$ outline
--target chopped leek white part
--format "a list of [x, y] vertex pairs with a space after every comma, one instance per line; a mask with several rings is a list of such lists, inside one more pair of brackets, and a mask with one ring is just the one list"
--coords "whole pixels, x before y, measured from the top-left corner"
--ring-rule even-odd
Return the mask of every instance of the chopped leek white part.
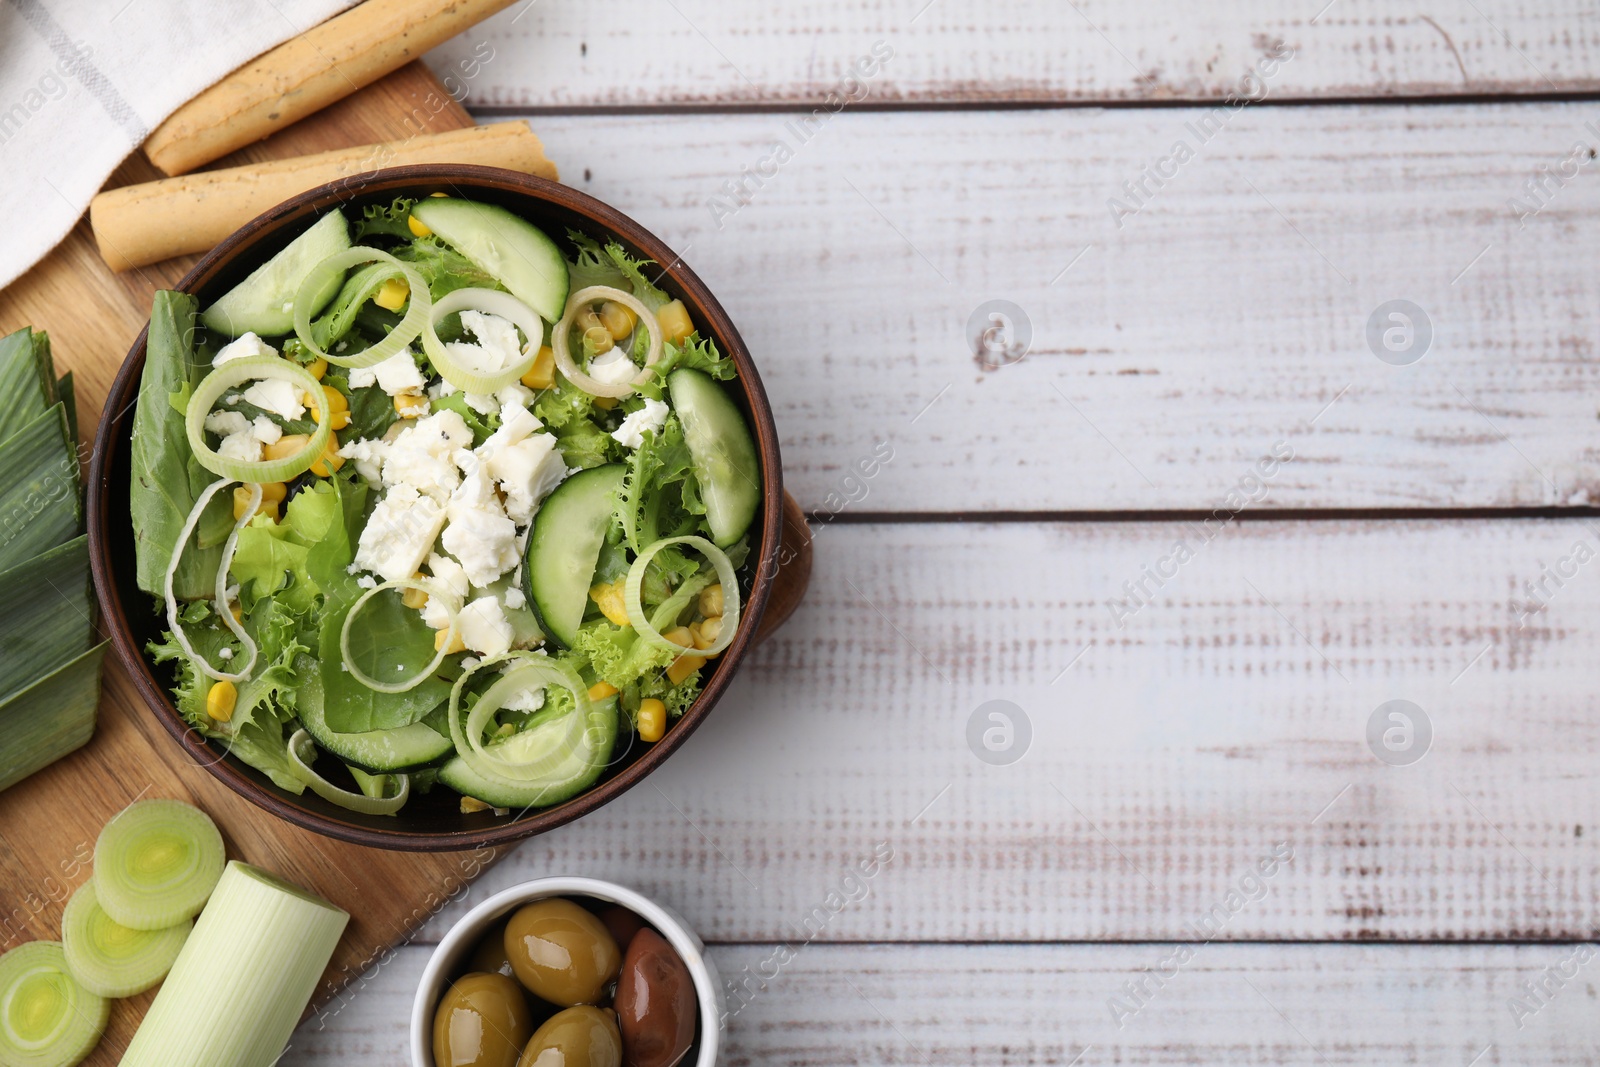
[[[445, 380], [458, 389], [471, 394], [489, 394], [515, 383], [533, 367], [543, 334], [543, 321], [535, 311], [509, 293], [480, 288], [463, 288], [447, 294], [434, 304], [422, 335], [423, 348], [433, 366]], [[459, 350], [442, 342], [437, 335], [437, 323], [450, 314], [464, 311], [486, 312], [508, 321], [521, 330], [526, 340], [515, 353], [515, 358], [502, 367], [469, 366]], [[487, 355], [497, 354], [480, 336], [478, 347]]]
[[[655, 314], [630, 293], [608, 286], [589, 286], [574, 293], [569, 297], [564, 313], [552, 330], [551, 344], [556, 364], [563, 376], [579, 388], [592, 395], [613, 398], [622, 398], [632, 394], [635, 386], [654, 372], [650, 369], [661, 357], [664, 343], [662, 330]], [[579, 370], [572, 359], [568, 342], [568, 335], [574, 320], [582, 308], [599, 300], [611, 300], [629, 308], [648, 332], [650, 340], [645, 367], [628, 381], [617, 383], [603, 382]]]
[[671, 650], [682, 647], [667, 640], [644, 611], [641, 596], [642, 583], [649, 563], [660, 550], [672, 545], [685, 544], [695, 548], [712, 563], [724, 594], [725, 604], [719, 638], [704, 650], [687, 650], [691, 655], [708, 658], [718, 655], [730, 645], [738, 629], [740, 610], [740, 599], [736, 573], [727, 554], [708, 540], [697, 536], [681, 536], [662, 539], [644, 548], [630, 567], [624, 589], [625, 607], [630, 621], [643, 640], [655, 647]]
[[[297, 337], [311, 354], [333, 364], [351, 369], [361, 369], [381, 363], [404, 349], [422, 332], [431, 312], [431, 299], [428, 285], [414, 268], [383, 251], [368, 247], [353, 247], [336, 254], [314, 267], [303, 281], [293, 301], [294, 329]], [[375, 344], [348, 357], [320, 349], [314, 340], [310, 316], [316, 310], [321, 310], [315, 298], [332, 277], [342, 276], [350, 267], [369, 263], [383, 263], [392, 270], [387, 277], [404, 277], [409, 289], [406, 314], [390, 333]]]
[[216, 493], [234, 481], [224, 478], [207, 487], [196, 500], [175, 543], [173, 553], [164, 576], [164, 595], [168, 626], [184, 652], [201, 672], [212, 679], [237, 682], [250, 678], [259, 652], [254, 642], [233, 617], [228, 607], [226, 579], [237, 544], [238, 533], [260, 503], [261, 484], [252, 484], [249, 505], [233, 528], [219, 566], [216, 582], [216, 610], [247, 651], [247, 660], [238, 672], [228, 673], [216, 669], [193, 649], [182, 626], [178, 601], [174, 591], [174, 578], [184, 550], [202, 514]]
[[330, 959], [350, 916], [323, 900], [264, 871], [235, 861], [229, 863], [212, 897], [120, 1062], [122, 1067], [269, 1067], [281, 1056]]
[[330, 441], [332, 420], [320, 420], [303, 447], [290, 456], [272, 460], [253, 460], [227, 457], [211, 447], [205, 439], [205, 423], [215, 403], [229, 390], [248, 381], [278, 381], [287, 383], [301, 394], [322, 395], [322, 387], [318, 380], [297, 364], [284, 359], [250, 357], [231, 361], [211, 371], [200, 383], [191, 396], [185, 409], [185, 434], [195, 459], [205, 468], [220, 476], [248, 483], [268, 483], [292, 480], [312, 467], [323, 455]]
[[0, 1063], [10, 1067], [72, 1067], [85, 1059], [98, 1043], [109, 1016], [109, 1001], [84, 989], [70, 974], [61, 943], [50, 941], [28, 942], [0, 956]]
[[[438, 670], [448, 655], [448, 649], [459, 631], [458, 613], [449, 606], [444, 589], [436, 583], [423, 579], [404, 578], [380, 584], [364, 592], [348, 610], [341, 630], [340, 643], [342, 667], [359, 682], [374, 691], [395, 694], [406, 692], [420, 684]], [[380, 593], [396, 588], [406, 590], [419, 590], [438, 600], [447, 613], [448, 627], [443, 638], [436, 641], [438, 649], [435, 656], [425, 668], [406, 680], [394, 683], [386, 683], [372, 677], [354, 663], [350, 654], [350, 635], [355, 618], [365, 604]]]
[[[361, 776], [369, 781], [377, 779], [398, 780], [398, 786], [393, 796], [373, 796], [365, 792], [357, 793], [345, 790], [329, 782], [311, 767], [318, 751], [309, 734], [302, 729], [296, 731], [289, 741], [288, 754], [295, 773], [314, 793], [333, 804], [362, 814], [379, 815], [393, 815], [403, 807], [409, 798], [410, 780], [408, 775]], [[364, 790], [369, 782], [361, 780]]]
[[[547, 656], [515, 653], [508, 656], [486, 658], [463, 673], [452, 689], [448, 712], [450, 731], [459, 756], [475, 773], [500, 785], [523, 786], [554, 769], [581, 744], [592, 706], [587, 689], [573, 669]], [[511, 698], [532, 688], [541, 688], [551, 685], [563, 687], [573, 694], [575, 707], [563, 717], [564, 731], [539, 731], [538, 744], [532, 747], [518, 743], [518, 739], [535, 733], [530, 730], [489, 746], [482, 738], [493, 717]], [[483, 693], [462, 724], [460, 698], [467, 680], [477, 671], [509, 660], [513, 663], [501, 677]]]
[[193, 926], [187, 919], [171, 927], [154, 931], [134, 930], [113, 921], [99, 904], [93, 878], [75, 891], [62, 917], [62, 940], [66, 959], [73, 977], [89, 992], [108, 998], [129, 997], [153, 987], [169, 972]]
[[173, 926], [200, 913], [222, 874], [225, 852], [222, 837], [209, 816], [193, 806], [175, 800], [155, 799], [135, 802], [110, 820], [102, 830], [94, 849], [94, 874], [99, 904], [115, 922], [135, 930], [155, 931]]

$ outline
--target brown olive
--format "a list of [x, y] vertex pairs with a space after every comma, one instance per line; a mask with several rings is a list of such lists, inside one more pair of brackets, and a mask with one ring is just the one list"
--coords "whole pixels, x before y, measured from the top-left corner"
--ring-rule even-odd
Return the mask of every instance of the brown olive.
[[613, 905], [602, 910], [598, 915], [622, 951], [626, 952], [633, 938], [644, 926], [643, 920], [633, 912], [619, 905]]
[[624, 1041], [626, 1067], [675, 1067], [693, 1043], [696, 1025], [697, 1001], [693, 981], [688, 969], [669, 943], [654, 930], [644, 928], [634, 937], [625, 956], [614, 1003]]
[[505, 932], [505, 949], [516, 978], [537, 997], [562, 1007], [599, 1003], [607, 984], [615, 980], [621, 968], [621, 953], [614, 938], [596, 916], [569, 900], [553, 898], [526, 904], [511, 916]]
[[551, 1017], [532, 1036], [515, 1067], [622, 1067], [622, 1041], [614, 1013], [609, 1010], [586, 1006], [567, 1008]]
[[522, 991], [512, 979], [500, 974], [470, 973], [458, 979], [442, 997], [435, 1014], [432, 1036], [433, 1054], [436, 1067], [515, 1067], [521, 1051], [533, 1032], [532, 1019]]
[[505, 949], [505, 941], [504, 932], [509, 920], [502, 920], [489, 929], [472, 954], [469, 964], [469, 970], [475, 972], [498, 973], [508, 977], [515, 976]]

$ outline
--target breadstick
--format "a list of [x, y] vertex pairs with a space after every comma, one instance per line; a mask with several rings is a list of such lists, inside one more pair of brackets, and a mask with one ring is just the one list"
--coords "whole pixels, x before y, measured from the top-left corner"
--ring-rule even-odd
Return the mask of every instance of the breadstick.
[[509, 6], [512, 0], [369, 0], [313, 28], [253, 60], [178, 109], [150, 134], [143, 148], [150, 161], [166, 175], [181, 175], [271, 134], [373, 82], [485, 18]]
[[113, 270], [121, 271], [189, 253], [207, 251], [252, 218], [296, 194], [339, 179], [387, 167], [424, 163], [456, 163], [503, 167], [556, 181], [557, 169], [545, 156], [542, 144], [524, 120], [518, 120], [417, 137], [403, 141], [349, 148], [261, 164], [206, 172], [113, 189], [98, 194], [90, 204], [90, 219], [102, 257]]

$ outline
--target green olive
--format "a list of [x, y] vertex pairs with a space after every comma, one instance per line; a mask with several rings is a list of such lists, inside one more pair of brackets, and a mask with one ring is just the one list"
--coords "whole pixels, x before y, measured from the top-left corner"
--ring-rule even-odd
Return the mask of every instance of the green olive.
[[609, 1010], [580, 1005], [561, 1011], [545, 1022], [532, 1036], [515, 1067], [622, 1067], [622, 1041], [614, 1013]]
[[501, 920], [489, 929], [474, 951], [469, 962], [469, 970], [477, 972], [498, 973], [508, 977], [515, 977], [506, 953], [504, 932], [507, 925], [507, 920]]
[[503, 975], [474, 972], [460, 977], [442, 997], [435, 1014], [432, 1038], [435, 1067], [515, 1067], [519, 1054], [533, 1032], [532, 1019], [523, 993], [513, 980]]
[[611, 934], [597, 916], [568, 900], [553, 897], [525, 905], [511, 916], [505, 932], [505, 950], [517, 979], [537, 997], [562, 1007], [599, 1003], [608, 984], [617, 978], [621, 968], [621, 952]]

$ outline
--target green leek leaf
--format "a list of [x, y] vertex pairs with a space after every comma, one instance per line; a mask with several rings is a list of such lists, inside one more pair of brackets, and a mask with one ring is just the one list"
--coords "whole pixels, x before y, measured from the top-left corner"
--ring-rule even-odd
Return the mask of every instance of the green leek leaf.
[[0, 614], [0, 648], [6, 652], [0, 671], [0, 700], [5, 700], [90, 647], [94, 639], [86, 537], [81, 536], [0, 573], [0, 604], [6, 607]]
[[0, 569], [8, 569], [75, 536], [81, 528], [78, 459], [70, 440], [63, 406], [57, 403], [0, 445]]
[[101, 664], [108, 645], [103, 642], [61, 666], [0, 703], [0, 791], [87, 743], [94, 731], [100, 691]]

